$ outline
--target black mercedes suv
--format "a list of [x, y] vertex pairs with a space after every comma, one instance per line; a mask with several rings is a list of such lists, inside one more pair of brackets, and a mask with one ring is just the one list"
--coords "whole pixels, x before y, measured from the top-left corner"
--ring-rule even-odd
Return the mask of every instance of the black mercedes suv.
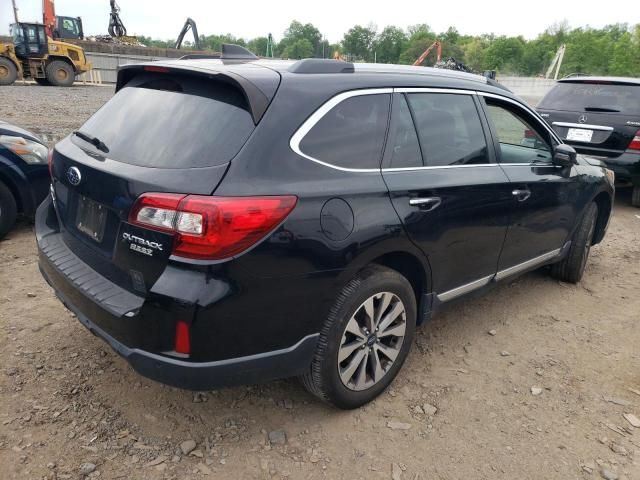
[[579, 152], [602, 160], [616, 174], [616, 184], [623, 186], [632, 186], [632, 204], [640, 208], [640, 78], [634, 78], [577, 76], [565, 78], [559, 81], [540, 102], [537, 109], [541, 116], [552, 126], [563, 141], [571, 145]]
[[355, 64], [332, 60], [272, 61], [252, 59], [246, 58], [188, 59], [124, 66], [119, 72], [115, 96], [74, 133], [56, 145], [52, 155], [52, 193], [38, 211], [36, 228], [41, 271], [62, 301], [91, 332], [104, 339], [141, 374], [168, 384], [195, 390], [297, 376], [313, 394], [342, 408], [356, 408], [379, 395], [396, 376], [410, 349], [415, 329], [443, 304], [545, 264], [562, 281], [580, 281], [591, 245], [601, 242], [608, 226], [614, 189], [612, 175], [601, 163], [577, 156], [534, 111], [501, 86], [483, 77], [429, 68]]

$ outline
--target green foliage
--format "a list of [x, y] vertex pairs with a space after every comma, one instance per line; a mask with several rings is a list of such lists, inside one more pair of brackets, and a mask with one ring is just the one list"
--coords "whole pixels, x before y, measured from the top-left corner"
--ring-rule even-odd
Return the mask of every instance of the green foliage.
[[345, 53], [353, 60], [357, 60], [374, 61], [374, 53], [373, 48], [376, 37], [376, 31], [373, 26], [365, 27], [358, 25], [356, 25], [349, 30], [344, 36], [342, 43]]
[[[389, 63], [413, 64], [424, 51], [436, 40], [441, 41], [443, 58], [453, 57], [477, 71], [492, 69], [502, 74], [543, 75], [549, 67], [560, 46], [566, 45], [564, 60], [560, 72], [560, 76], [575, 73], [628, 76], [640, 76], [640, 25], [614, 24], [598, 29], [587, 27], [570, 29], [566, 21], [552, 25], [535, 39], [526, 40], [522, 37], [497, 36], [490, 34], [475, 36], [461, 34], [455, 27], [449, 27], [445, 32], [437, 33], [427, 24], [416, 24], [404, 29], [394, 26], [387, 26], [378, 34], [375, 26], [356, 25], [347, 32], [339, 44], [331, 44], [324, 39], [319, 29], [310, 23], [304, 24], [294, 20], [285, 31], [283, 37], [275, 47], [275, 56], [294, 59], [311, 57], [332, 58], [336, 52], [350, 60]], [[201, 36], [201, 42], [204, 49], [220, 51], [222, 43], [234, 43], [246, 46], [256, 54], [262, 56], [266, 55], [267, 37], [258, 37], [248, 42], [231, 34]], [[145, 45], [162, 48], [173, 47], [174, 40], [157, 40], [146, 37], [138, 37]], [[435, 48], [422, 65], [433, 65], [436, 59]], [[191, 48], [191, 43], [185, 42], [184, 48]]]

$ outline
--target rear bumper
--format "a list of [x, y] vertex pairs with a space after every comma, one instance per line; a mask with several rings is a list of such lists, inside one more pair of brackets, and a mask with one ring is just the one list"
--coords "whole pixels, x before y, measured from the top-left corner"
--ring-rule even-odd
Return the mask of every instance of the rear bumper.
[[[233, 385], [257, 383], [299, 375], [308, 368], [315, 350], [318, 334], [307, 335], [289, 347], [255, 354], [204, 362], [184, 360], [152, 352], [135, 346], [140, 330], [152, 337], [154, 333], [149, 329], [159, 326], [155, 334], [171, 331], [162, 328], [163, 318], [138, 319], [140, 311], [145, 309], [145, 299], [126, 291], [94, 271], [73, 253], [62, 240], [62, 234], [51, 227], [51, 215], [55, 216], [50, 197], [39, 208], [36, 215], [36, 233], [38, 245], [40, 271], [65, 306], [75, 314], [82, 324], [94, 334], [104, 340], [119, 354], [126, 359], [135, 370], [142, 375], [165, 384], [192, 390], [204, 390]], [[168, 334], [167, 343], [171, 345], [173, 338]]]

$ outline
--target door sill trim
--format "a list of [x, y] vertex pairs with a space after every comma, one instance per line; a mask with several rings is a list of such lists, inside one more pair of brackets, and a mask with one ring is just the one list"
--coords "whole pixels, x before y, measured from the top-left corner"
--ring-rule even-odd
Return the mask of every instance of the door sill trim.
[[490, 275], [480, 279], [445, 292], [437, 295], [437, 299], [441, 302], [445, 302], [453, 299], [489, 284], [495, 275]]
[[545, 263], [549, 260], [560, 256], [563, 249], [559, 248], [536, 257], [498, 272], [495, 277], [498, 281], [514, 275], [538, 265]]

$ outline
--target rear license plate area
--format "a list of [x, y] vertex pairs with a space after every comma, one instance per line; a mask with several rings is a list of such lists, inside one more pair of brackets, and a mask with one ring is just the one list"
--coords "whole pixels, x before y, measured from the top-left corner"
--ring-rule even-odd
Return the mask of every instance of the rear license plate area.
[[106, 221], [108, 212], [105, 207], [87, 197], [80, 195], [78, 200], [75, 225], [78, 231], [83, 233], [98, 243], [102, 242], [105, 230]]
[[570, 141], [591, 142], [593, 134], [593, 130], [584, 129], [576, 128], [569, 128], [568, 130], [566, 139]]

